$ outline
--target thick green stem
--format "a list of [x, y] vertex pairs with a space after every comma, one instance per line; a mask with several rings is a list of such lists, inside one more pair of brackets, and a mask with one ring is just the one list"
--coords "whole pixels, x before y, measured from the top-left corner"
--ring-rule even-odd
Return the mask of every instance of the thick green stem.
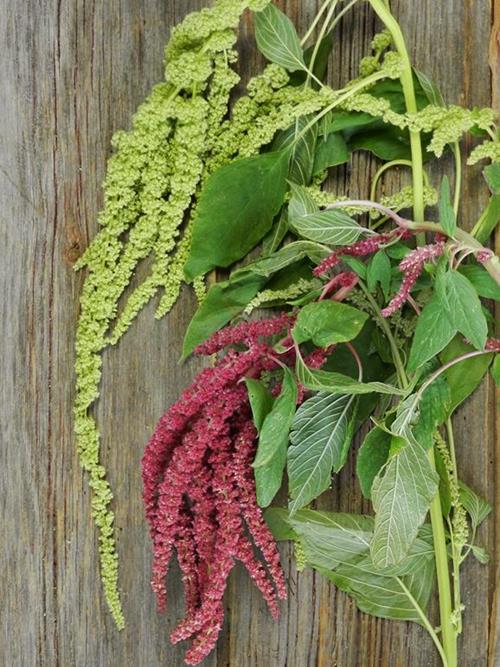
[[[391, 34], [396, 49], [403, 61], [404, 68], [400, 78], [404, 95], [406, 108], [409, 113], [416, 113], [418, 110], [413, 79], [413, 73], [411, 63], [401, 28], [389, 9], [388, 4], [381, 0], [369, 0], [372, 7]], [[424, 191], [423, 158], [420, 131], [409, 130], [413, 170], [414, 214], [414, 220], [419, 222], [424, 220]]]
[[[436, 493], [430, 508], [430, 515], [434, 540], [434, 547], [439, 594], [439, 599], [442, 643], [446, 658], [442, 663], [448, 667], [457, 667], [457, 634], [452, 622], [452, 605], [448, 556], [443, 517], [439, 493]], [[418, 111], [414, 86], [412, 68], [402, 31], [398, 23], [392, 14], [388, 3], [384, 0], [369, 0], [373, 8], [391, 34], [395, 46], [404, 63], [404, 69], [400, 78], [403, 90], [407, 112], [414, 113]], [[425, 220], [423, 160], [420, 132], [409, 130], [412, 160], [412, 167], [414, 200], [413, 215], [416, 224], [421, 223]], [[431, 466], [435, 470], [434, 450], [430, 449], [429, 456]], [[416, 237], [420, 245], [424, 242], [425, 236], [422, 234]]]

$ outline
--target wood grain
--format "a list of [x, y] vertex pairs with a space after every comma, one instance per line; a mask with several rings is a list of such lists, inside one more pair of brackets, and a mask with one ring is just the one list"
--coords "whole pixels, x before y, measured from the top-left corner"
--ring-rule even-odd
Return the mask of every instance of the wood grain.
[[[181, 666], [183, 649], [168, 645], [168, 633], [183, 610], [176, 571], [170, 578], [170, 611], [158, 617], [149, 585], [150, 549], [140, 501], [139, 461], [145, 441], [161, 413], [193, 375], [194, 365], [178, 366], [182, 334], [195, 306], [187, 291], [171, 316], [157, 324], [149, 307], [117, 347], [105, 354], [103, 393], [97, 412], [103, 435], [103, 453], [115, 492], [122, 586], [128, 626], [122, 633], [116, 631], [103, 604], [96, 562], [96, 537], [90, 522], [87, 484], [76, 460], [71, 420], [73, 343], [82, 277], [71, 270], [73, 262], [96, 232], [96, 215], [102, 200], [100, 189], [112, 131], [129, 125], [133, 111], [162, 73], [162, 52], [170, 27], [191, 10], [203, 6], [202, 0], [139, 0], [2, 2], [3, 59], [1, 70], [2, 112], [0, 119], [0, 223], [3, 258], [1, 268], [1, 335], [4, 347], [0, 405], [2, 430], [0, 499], [3, 521], [0, 591], [3, 638], [0, 644], [0, 663], [20, 667]], [[360, 615], [351, 600], [311, 572], [296, 574], [287, 547], [283, 551], [291, 591], [279, 625], [272, 624], [258, 594], [240, 570], [231, 579], [224, 632], [206, 667], [425, 667], [439, 664], [430, 640], [416, 625], [386, 622]], [[416, 65], [440, 82], [448, 102], [500, 105], [498, 44], [499, 8], [495, 0], [400, 0], [392, 5], [402, 21]], [[462, 477], [492, 501], [500, 480], [492, 387], [486, 381], [455, 419]], [[495, 593], [495, 569], [470, 562], [464, 569], [463, 584], [466, 612], [461, 664], [467, 667], [484, 667], [500, 663]], [[341, 23], [330, 67], [331, 80], [336, 83], [347, 78], [366, 49], [377, 22], [365, 2]], [[352, 459], [320, 506], [351, 511], [368, 510], [357, 488]], [[367, 170], [373, 171], [373, 163], [358, 155], [335, 185], [352, 195], [367, 194]], [[462, 211], [462, 223], [470, 227], [485, 197], [479, 168], [468, 179]], [[302, 28], [311, 20], [318, 3], [312, 0], [280, 2]], [[251, 47], [250, 22], [244, 21], [241, 43], [246, 76], [260, 60]], [[499, 556], [500, 525], [497, 516], [497, 543], [493, 519], [482, 529], [480, 540]], [[495, 76], [488, 70], [488, 47], [494, 10], [495, 24], [490, 60]], [[404, 175], [395, 175], [385, 186], [394, 187]]]

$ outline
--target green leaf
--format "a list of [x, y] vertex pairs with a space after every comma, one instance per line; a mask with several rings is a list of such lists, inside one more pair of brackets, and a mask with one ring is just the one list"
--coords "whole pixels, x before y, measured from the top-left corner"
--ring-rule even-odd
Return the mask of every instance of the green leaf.
[[408, 372], [413, 372], [440, 353], [453, 338], [457, 330], [453, 325], [448, 317], [443, 317], [442, 305], [438, 296], [434, 294], [431, 300], [423, 309], [420, 316], [418, 317], [408, 362]]
[[296, 241], [286, 245], [276, 252], [270, 255], [261, 258], [243, 268], [233, 272], [232, 276], [237, 277], [250, 273], [257, 276], [261, 276], [267, 278], [281, 270], [307, 257], [315, 263], [318, 263], [329, 254], [329, 249], [311, 241]]
[[322, 574], [329, 579], [340, 589], [352, 597], [361, 611], [377, 617], [396, 620], [413, 621], [421, 624], [421, 617], [413, 602], [403, 589], [401, 581], [422, 610], [426, 610], [432, 590], [434, 578], [434, 567], [432, 560], [424, 559], [420, 568], [411, 575], [401, 578], [379, 574], [370, 569], [370, 559], [360, 559], [357, 563], [343, 564], [333, 571], [322, 568], [316, 568]]
[[487, 322], [481, 307], [481, 303], [473, 286], [465, 276], [453, 269], [439, 274], [436, 281], [436, 292], [443, 309], [443, 313], [448, 319], [451, 325], [464, 335], [476, 349], [483, 349], [487, 338]]
[[315, 124], [303, 133], [311, 120], [311, 116], [307, 115], [298, 117], [293, 125], [277, 134], [272, 146], [273, 151], [286, 149], [290, 149], [291, 156], [288, 177], [291, 182], [301, 185], [308, 185], [312, 178], [315, 155], [316, 143], [318, 132], [318, 125]]
[[291, 184], [291, 196], [288, 208], [289, 219], [293, 220], [318, 211], [318, 207], [305, 187], [292, 183]]
[[437, 106], [445, 106], [444, 98], [436, 83], [431, 79], [424, 73], [414, 68], [413, 70], [418, 80], [423, 91], [427, 97], [430, 104]]
[[392, 395], [404, 395], [404, 391], [394, 386], [380, 382], [361, 382], [350, 377], [340, 373], [320, 370], [310, 369], [306, 366], [301, 358], [298, 358], [296, 367], [297, 379], [306, 388], [317, 391], [323, 391], [335, 394], [351, 394], [355, 395], [377, 393]]
[[428, 511], [431, 502], [438, 489], [438, 476], [429, 463], [425, 449], [415, 440], [410, 437], [404, 447], [400, 448], [388, 461], [380, 473], [375, 479], [372, 486], [372, 500], [376, 515], [373, 540], [371, 546], [371, 554], [374, 565], [378, 568], [383, 568], [400, 563], [408, 554]]
[[413, 435], [420, 444], [428, 450], [434, 445], [433, 435], [438, 427], [446, 421], [450, 403], [450, 389], [445, 379], [441, 376], [433, 381], [426, 389], [421, 396], [418, 407], [419, 411], [418, 419], [412, 430]]
[[491, 299], [500, 300], [500, 287], [491, 276], [483, 267], [476, 264], [472, 264], [468, 265], [461, 265], [458, 271], [462, 274], [471, 282], [479, 296], [484, 298]]
[[370, 152], [382, 160], [389, 161], [403, 159], [409, 159], [411, 156], [411, 151], [409, 139], [406, 133], [396, 128], [390, 127], [381, 127], [380, 129], [357, 133], [347, 141], [347, 146], [351, 151], [360, 150], [365, 150]]
[[475, 545], [474, 544], [471, 548], [472, 553], [477, 560], [482, 564], [488, 564], [491, 560], [490, 556], [486, 550], [482, 547]]
[[497, 387], [500, 387], [500, 355], [496, 353], [491, 369], [491, 374], [495, 383]]
[[359, 334], [368, 317], [366, 313], [348, 305], [333, 301], [320, 301], [304, 306], [301, 310], [292, 331], [293, 340], [298, 344], [311, 340], [318, 347], [325, 348], [333, 344], [350, 341]]
[[211, 286], [206, 297], [195, 313], [187, 329], [183, 344], [183, 359], [190, 355], [195, 347], [205, 341], [216, 331], [227, 324], [230, 320], [238, 314], [258, 292], [265, 283], [264, 277], [248, 273], [242, 273], [237, 276], [231, 277], [230, 280], [217, 283]]
[[444, 176], [441, 183], [439, 202], [439, 218], [441, 226], [447, 235], [453, 238], [456, 232], [457, 228], [456, 218], [451, 199], [450, 188], [448, 177]]
[[496, 195], [500, 195], [500, 163], [494, 163], [485, 167], [483, 172], [489, 187], [492, 193]]
[[367, 272], [366, 265], [362, 261], [355, 257], [347, 256], [343, 256], [341, 261], [345, 264], [355, 273], [362, 279], [365, 280]]
[[299, 236], [321, 243], [331, 245], [345, 245], [355, 242], [362, 233], [367, 231], [340, 209], [328, 209], [297, 217], [290, 217], [290, 225], [296, 232]]
[[252, 157], [239, 159], [220, 168], [210, 176], [202, 192], [196, 211], [193, 228], [193, 238], [191, 250], [185, 266], [185, 274], [188, 281], [205, 274], [215, 267], [226, 267], [245, 256], [264, 236], [271, 228], [274, 216], [279, 212], [284, 199], [289, 159], [289, 151], [266, 153]]
[[290, 436], [291, 445], [288, 450], [288, 462], [287, 467], [291, 500], [289, 507], [291, 514], [308, 504], [328, 488], [331, 482], [332, 472], [337, 472], [344, 465], [350, 442], [348, 425], [353, 401], [353, 396], [320, 393], [305, 401], [298, 410], [293, 421]]
[[371, 490], [373, 482], [388, 459], [391, 443], [391, 435], [379, 427], [375, 426], [368, 433], [358, 451], [356, 465], [356, 472], [364, 497], [370, 499], [371, 497]]
[[275, 220], [271, 229], [267, 235], [264, 238], [262, 242], [262, 255], [267, 256], [277, 251], [288, 232], [288, 216], [287, 209], [283, 207], [279, 215]]
[[468, 486], [464, 482], [459, 482], [460, 501], [469, 515], [473, 529], [476, 530], [492, 511], [491, 505], [485, 500], [478, 495]]
[[294, 378], [289, 369], [285, 367], [281, 392], [275, 401], [271, 411], [265, 417], [261, 428], [256, 457], [253, 464], [256, 486], [257, 501], [261, 507], [267, 507], [273, 499], [281, 485], [286, 459], [289, 431], [296, 410], [297, 388]]
[[268, 4], [264, 10], [255, 13], [254, 17], [256, 42], [259, 50], [268, 60], [281, 66], [290, 71], [302, 70], [306, 68], [302, 48], [294, 26], [290, 19], [273, 4]]
[[289, 511], [283, 508], [272, 507], [266, 509], [264, 513], [264, 518], [273, 536], [277, 541], [295, 540], [299, 537], [292, 527], [289, 521]]
[[390, 291], [391, 277], [391, 264], [388, 256], [383, 250], [379, 250], [372, 258], [368, 264], [367, 273], [367, 281], [368, 289], [373, 293], [376, 289], [377, 284], [380, 284], [384, 295], [387, 298]]
[[347, 162], [350, 158], [350, 151], [344, 138], [341, 133], [332, 132], [323, 139], [318, 139], [316, 145], [316, 151], [313, 168], [313, 175], [317, 175], [327, 169]]
[[273, 397], [265, 385], [261, 381], [251, 378], [245, 378], [245, 382], [247, 387], [248, 395], [253, 417], [254, 424], [259, 433], [265, 418], [272, 409], [274, 402], [274, 398]]
[[[449, 417], [455, 410], [479, 385], [487, 371], [492, 359], [492, 355], [483, 355], [463, 361], [447, 370], [443, 375], [450, 389], [450, 401], [448, 415]], [[440, 355], [441, 362], [444, 364], [468, 352], [472, 351], [473, 348], [462, 341], [460, 336], [456, 336], [448, 345]]]
[[373, 518], [369, 516], [311, 510], [302, 510], [289, 517], [289, 522], [296, 534], [300, 537], [307, 561], [315, 566], [331, 569], [338, 567], [342, 563], [351, 562], [368, 553], [373, 531]]
[[490, 237], [500, 220], [500, 194], [494, 194], [490, 199], [487, 207], [481, 216], [476, 229], [475, 227], [474, 236], [479, 242], [484, 244]]

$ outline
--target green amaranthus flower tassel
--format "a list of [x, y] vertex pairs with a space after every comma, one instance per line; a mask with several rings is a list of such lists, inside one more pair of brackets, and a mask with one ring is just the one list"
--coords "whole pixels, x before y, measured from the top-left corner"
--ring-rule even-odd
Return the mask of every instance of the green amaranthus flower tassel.
[[[100, 460], [100, 440], [96, 422], [89, 412], [98, 396], [102, 365], [101, 354], [107, 345], [118, 341], [144, 306], [160, 290], [164, 290], [156, 316], [166, 314], [175, 303], [181, 286], [183, 268], [190, 246], [190, 224], [182, 236], [181, 229], [187, 213], [192, 211], [201, 184], [205, 178], [208, 158], [214, 154], [223, 120], [227, 113], [230, 91], [240, 79], [230, 66], [237, 60], [234, 47], [240, 15], [252, 3], [247, 0], [216, 0], [213, 7], [188, 15], [184, 21], [173, 29], [171, 39], [166, 48], [166, 81], [157, 85], [135, 115], [131, 132], [117, 132], [113, 139], [114, 155], [110, 158], [104, 186], [104, 207], [99, 217], [102, 229], [76, 265], [76, 270], [87, 266], [88, 272], [81, 295], [81, 310], [76, 336], [76, 369], [75, 430], [81, 465], [89, 474], [92, 493], [92, 513], [99, 532], [101, 574], [107, 603], [118, 627], [123, 629], [124, 619], [118, 587], [118, 565], [113, 524], [114, 515], [110, 508], [112, 493]], [[153, 259], [151, 272], [132, 293], [118, 315], [118, 304], [139, 263], [152, 255]], [[203, 292], [199, 283], [195, 287], [198, 294]]]

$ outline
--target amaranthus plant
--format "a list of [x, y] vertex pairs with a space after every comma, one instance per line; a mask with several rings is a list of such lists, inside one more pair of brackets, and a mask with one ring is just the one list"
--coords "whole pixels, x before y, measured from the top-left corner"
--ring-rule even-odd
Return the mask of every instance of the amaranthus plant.
[[[435, 83], [412, 67], [401, 30], [386, 0], [367, 0], [383, 25], [355, 78], [336, 90], [323, 82], [339, 19], [362, 1], [326, 0], [302, 39], [289, 19], [270, 2], [218, 0], [213, 8], [190, 16], [175, 30], [167, 52], [167, 79], [140, 111], [132, 134], [121, 136], [108, 173], [104, 228], [81, 262], [91, 268], [84, 292], [78, 340], [78, 395], [76, 411], [82, 461], [92, 476], [107, 598], [118, 623], [122, 624], [109, 503], [111, 496], [98, 460], [98, 435], [88, 410], [97, 395], [101, 349], [119, 339], [145, 302], [161, 287], [160, 316], [173, 305], [181, 280], [196, 284], [201, 303], [184, 337], [184, 358], [194, 352], [216, 356], [160, 421], [143, 458], [144, 500], [154, 546], [153, 585], [161, 609], [165, 606], [165, 577], [174, 551], [181, 568], [186, 598], [186, 617], [172, 633], [171, 641], [194, 638], [185, 660], [195, 665], [212, 650], [222, 624], [224, 587], [236, 559], [242, 561], [276, 617], [286, 590], [273, 537], [294, 541], [299, 567], [313, 567], [352, 597], [363, 612], [386, 618], [414, 621], [426, 628], [445, 667], [458, 666], [457, 639], [462, 627], [460, 567], [469, 555], [487, 563], [488, 555], [476, 541], [476, 531], [492, 508], [459, 478], [451, 416], [489, 371], [498, 383], [500, 346], [486, 302], [500, 297], [500, 260], [486, 245], [500, 217], [500, 135], [492, 109], [468, 109], [446, 104]], [[342, 467], [358, 432], [363, 442], [356, 452], [358, 482], [364, 495], [373, 502], [373, 516], [320, 512], [310, 507]], [[228, 96], [237, 76], [231, 69], [237, 19], [248, 5], [254, 10], [256, 45], [269, 62], [227, 114]], [[381, 163], [363, 198], [352, 200], [331, 194], [323, 185], [358, 150], [370, 151]], [[463, 178], [461, 142], [466, 135], [477, 142], [466, 163], [490, 162], [482, 170], [491, 195], [488, 206], [471, 222], [460, 215]], [[118, 314], [118, 300], [139, 260], [154, 252], [153, 272]], [[377, 200], [380, 182], [392, 168], [408, 169], [412, 185]], [[448, 152], [454, 157], [454, 176], [433, 180], [427, 165]], [[203, 294], [202, 281], [207, 273], [245, 260], [250, 252], [253, 256]], [[440, 621], [429, 618], [427, 608], [436, 580]], [[271, 506], [286, 476], [288, 507]], [[280, 309], [274, 318], [248, 319], [259, 308]], [[184, 218], [188, 221], [184, 237], [177, 241]]]

